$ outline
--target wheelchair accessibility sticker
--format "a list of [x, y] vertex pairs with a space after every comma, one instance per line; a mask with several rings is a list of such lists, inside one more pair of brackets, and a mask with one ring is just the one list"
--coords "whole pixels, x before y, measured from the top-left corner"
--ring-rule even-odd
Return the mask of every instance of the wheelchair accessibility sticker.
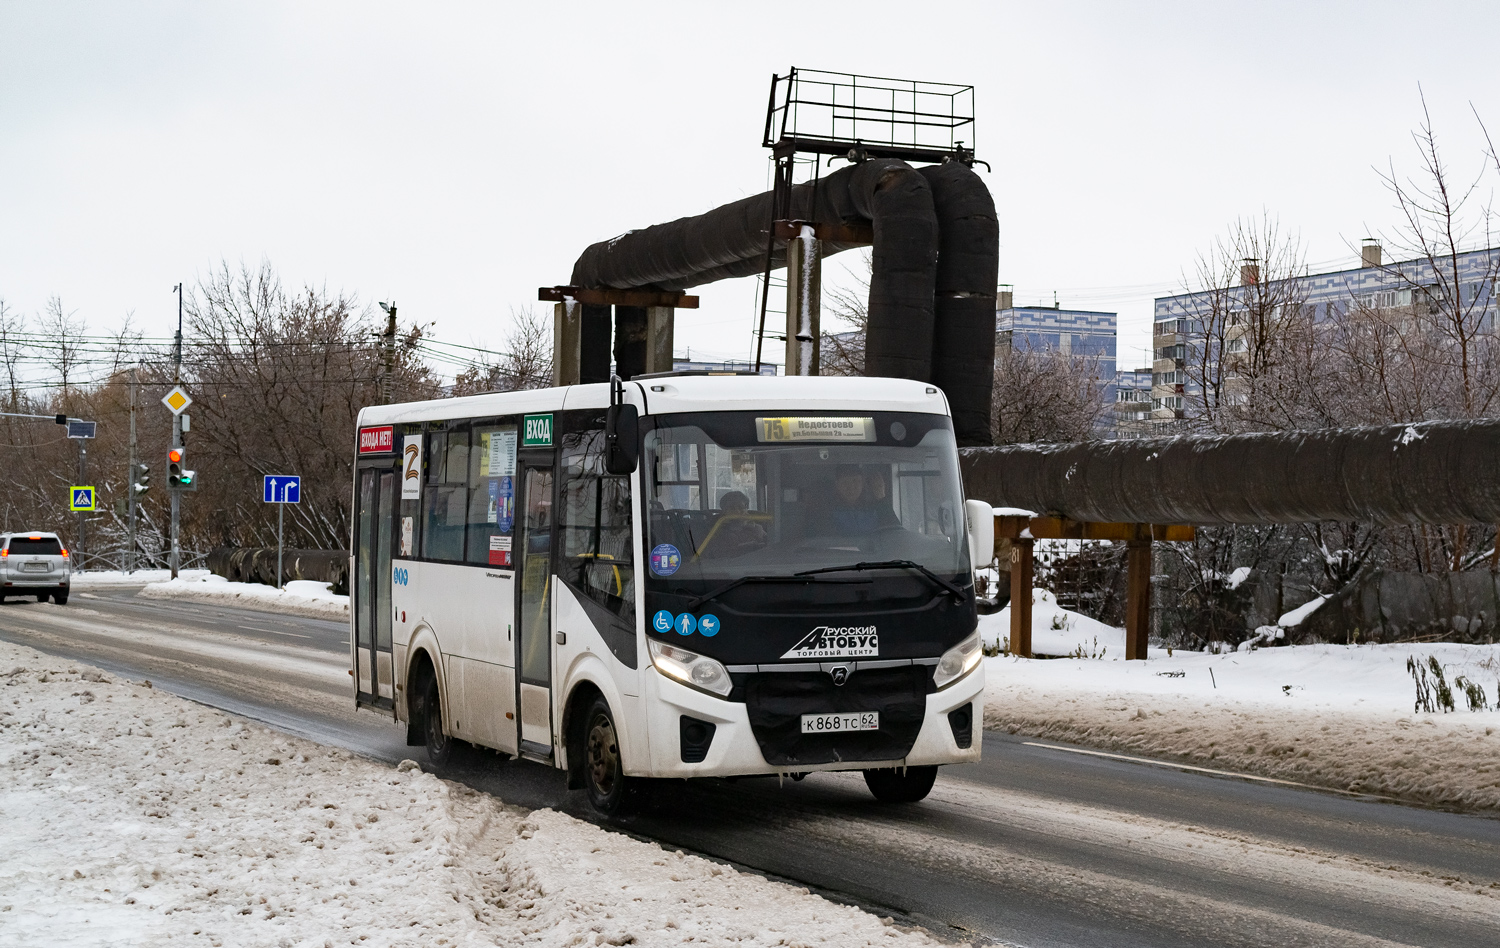
[[664, 610], [659, 610], [653, 617], [653, 626], [654, 630], [660, 633], [666, 633], [672, 631], [674, 624], [674, 615], [670, 611]]

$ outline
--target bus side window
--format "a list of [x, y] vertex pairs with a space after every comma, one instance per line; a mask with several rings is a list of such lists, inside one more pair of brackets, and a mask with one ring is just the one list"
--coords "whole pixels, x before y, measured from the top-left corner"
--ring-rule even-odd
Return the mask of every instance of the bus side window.
[[468, 430], [464, 427], [429, 433], [427, 445], [427, 474], [422, 494], [423, 519], [422, 538], [422, 556], [426, 559], [455, 562], [463, 562], [465, 529], [468, 505]]
[[516, 563], [512, 546], [515, 515], [515, 489], [517, 438], [517, 426], [511, 425], [476, 426], [473, 431], [468, 464], [469, 471], [468, 532], [466, 561], [471, 564], [510, 567]]
[[562, 490], [560, 571], [565, 580], [611, 606], [624, 617], [633, 617], [634, 575], [632, 536], [632, 509], [629, 478], [604, 475], [602, 460], [603, 432], [597, 430], [564, 436], [562, 457], [563, 479]]

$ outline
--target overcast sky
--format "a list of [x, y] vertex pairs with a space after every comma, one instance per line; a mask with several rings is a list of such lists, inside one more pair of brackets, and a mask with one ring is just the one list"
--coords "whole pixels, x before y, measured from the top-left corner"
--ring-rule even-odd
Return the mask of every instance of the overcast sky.
[[[169, 334], [176, 317], [172, 284], [194, 281], [220, 262], [271, 260], [285, 281], [356, 293], [365, 304], [395, 298], [404, 317], [432, 321], [443, 340], [499, 346], [515, 306], [535, 305], [536, 287], [566, 282], [578, 252], [597, 239], [714, 207], [768, 187], [767, 154], [759, 145], [770, 75], [797, 66], [975, 85], [978, 153], [1000, 212], [1000, 281], [1015, 284], [1018, 299], [1121, 313], [1120, 367], [1146, 360], [1152, 297], [1177, 290], [1197, 255], [1237, 217], [1269, 212], [1302, 238], [1308, 261], [1321, 269], [1349, 265], [1363, 236], [1394, 231], [1397, 216], [1373, 166], [1416, 169], [1410, 134], [1421, 120], [1420, 82], [1448, 158], [1464, 178], [1481, 170], [1483, 142], [1470, 105], [1500, 133], [1500, 100], [1492, 51], [1500, 5], [1428, 3], [808, 3], [792, 4], [88, 3], [0, 1], [0, 296], [12, 309], [38, 313], [54, 293], [95, 328], [115, 327], [127, 312], [150, 334]], [[676, 345], [698, 357], [746, 358], [755, 303], [753, 278], [702, 287], [703, 309], [679, 314]]]

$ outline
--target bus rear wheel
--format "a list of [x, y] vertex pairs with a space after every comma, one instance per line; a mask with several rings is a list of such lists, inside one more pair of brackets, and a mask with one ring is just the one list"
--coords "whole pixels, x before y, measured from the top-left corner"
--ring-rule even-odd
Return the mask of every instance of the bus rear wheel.
[[887, 769], [869, 769], [862, 771], [868, 787], [875, 799], [885, 803], [912, 803], [924, 799], [933, 787], [938, 769], [935, 765]]
[[455, 740], [444, 733], [440, 698], [435, 677], [429, 681], [423, 697], [423, 731], [427, 753], [432, 769], [440, 771], [446, 769], [453, 762]]
[[591, 704], [585, 716], [582, 729], [583, 769], [584, 784], [591, 806], [601, 814], [610, 815], [620, 812], [627, 790], [627, 779], [624, 774], [616, 727], [607, 702], [601, 696]]

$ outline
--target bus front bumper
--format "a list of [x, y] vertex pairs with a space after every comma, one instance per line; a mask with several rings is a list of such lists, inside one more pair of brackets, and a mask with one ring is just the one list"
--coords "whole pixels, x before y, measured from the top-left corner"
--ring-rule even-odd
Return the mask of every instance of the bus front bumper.
[[[983, 661], [970, 674], [942, 690], [926, 695], [926, 713], [914, 744], [904, 759], [884, 761], [854, 760], [792, 767], [771, 765], [765, 760], [750, 724], [747, 706], [693, 689], [651, 669], [645, 674], [643, 707], [648, 709], [649, 767], [639, 769], [627, 760], [627, 774], [654, 777], [723, 777], [823, 771], [844, 771], [897, 766], [913, 766], [972, 762], [980, 760], [983, 715], [984, 669]], [[692, 763], [682, 761], [682, 719], [684, 715], [715, 725], [714, 735], [702, 762]], [[970, 739], [968, 748], [960, 748], [948, 713], [969, 706]]]

